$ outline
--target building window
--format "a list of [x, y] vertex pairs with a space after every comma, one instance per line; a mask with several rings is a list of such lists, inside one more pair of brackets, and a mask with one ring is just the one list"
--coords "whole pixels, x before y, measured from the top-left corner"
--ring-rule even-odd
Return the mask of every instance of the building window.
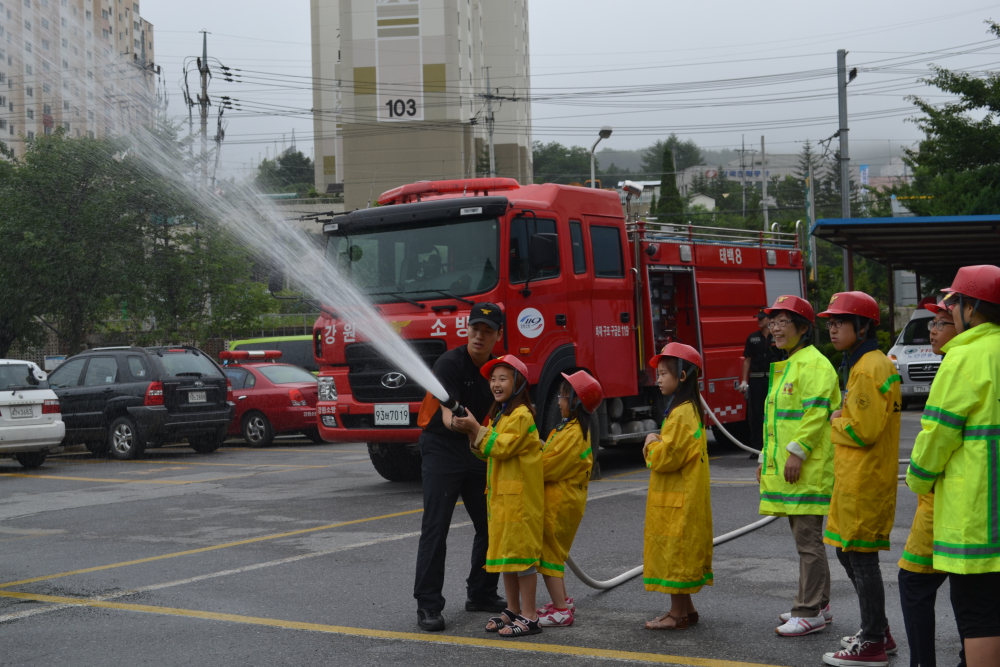
[[61, 43], [63, 48], [68, 48], [68, 41], [66, 38], [62, 38]]
[[30, 20], [25, 19], [24, 21], [24, 25], [26, 30], [31, 31], [32, 27]]
[[50, 67], [48, 62], [47, 61], [43, 61], [42, 65], [43, 67], [43, 71], [47, 72], [50, 71]]
[[0, 130], [5, 129], [6, 129], [7, 125], [7, 121], [4, 119], [0, 119]]
[[31, 87], [26, 87], [25, 89], [25, 93], [27, 97], [33, 97], [33, 88]]
[[68, 101], [64, 101], [63, 104], [63, 109], [65, 110], [69, 110], [69, 103]]
[[108, 30], [104, 29], [102, 32], [104, 38], [107, 39], [109, 38], [109, 34]]
[[102, 18], [107, 19], [108, 19], [108, 14], [107, 10], [102, 9]]
[[85, 12], [85, 16], [87, 20], [91, 20], [92, 18], [92, 13], [89, 9]]
[[44, 127], [44, 134], [47, 136], [52, 134], [52, 127], [48, 126]]
[[139, 13], [139, 8], [138, 4], [134, 3], [133, 4], [133, 10], [135, 13]]
[[33, 69], [31, 65], [25, 65], [25, 68], [26, 74], [30, 75], [33, 74]]
[[93, 120], [94, 119], [94, 115], [93, 111], [88, 111], [88, 118], [89, 120]]
[[43, 104], [43, 114], [46, 115], [52, 115], [52, 108], [50, 104]]
[[48, 83], [43, 83], [43, 93], [51, 93], [51, 87]]
[[27, 109], [26, 112], [26, 117], [30, 119], [34, 119], [34, 110], [32, 109]]
[[31, 131], [30, 131], [28, 132], [27, 133], [27, 140], [34, 140], [35, 136], [35, 133]]
[[88, 133], [87, 133], [89, 138], [94, 139], [94, 132], [92, 131], [88, 131]]
[[134, 40], [134, 47], [139, 50], [140, 46], [139, 40]]
[[91, 60], [93, 59], [92, 52], [88, 51], [87, 54], [87, 60]]
[[63, 58], [62, 65], [63, 69], [68, 69], [68, 61], [64, 59]]
[[32, 47], [31, 43], [27, 42], [25, 42], [24, 47], [26, 52], [31, 53], [32, 51]]

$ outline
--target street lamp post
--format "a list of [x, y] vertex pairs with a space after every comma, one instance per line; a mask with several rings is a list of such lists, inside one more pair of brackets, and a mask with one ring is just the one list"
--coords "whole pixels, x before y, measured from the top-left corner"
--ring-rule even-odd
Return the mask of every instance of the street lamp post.
[[595, 167], [595, 151], [597, 146], [602, 139], [610, 138], [613, 129], [609, 126], [603, 126], [599, 132], [599, 137], [592, 147], [590, 152], [591, 162], [591, 188], [596, 188]]

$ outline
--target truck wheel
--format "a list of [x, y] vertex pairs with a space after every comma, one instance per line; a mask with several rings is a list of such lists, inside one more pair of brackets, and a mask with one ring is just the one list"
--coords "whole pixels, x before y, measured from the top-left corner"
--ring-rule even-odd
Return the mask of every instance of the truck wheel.
[[325, 442], [321, 436], [317, 427], [312, 429], [309, 429], [303, 432], [303, 435], [311, 441], [316, 444], [324, 444]]
[[47, 451], [37, 451], [35, 452], [21, 452], [14, 455], [17, 461], [25, 468], [30, 469], [34, 469], [39, 467], [43, 464], [47, 457]]
[[369, 454], [374, 467], [379, 474], [388, 481], [399, 482], [416, 481], [422, 478], [422, 458], [416, 449], [405, 444], [391, 443], [367, 443]]
[[188, 437], [189, 443], [195, 452], [203, 454], [213, 453], [221, 447], [226, 438], [228, 427], [222, 427], [219, 431]]
[[257, 448], [267, 447], [272, 443], [275, 435], [273, 428], [266, 416], [262, 412], [254, 411], [243, 417], [241, 428], [241, 432], [245, 440], [250, 447]]
[[107, 441], [85, 441], [85, 446], [95, 457], [103, 457], [107, 455], [108, 451], [108, 445]]
[[138, 457], [144, 452], [145, 440], [140, 434], [133, 420], [125, 415], [115, 419], [109, 428], [107, 445], [110, 456], [117, 460], [130, 460]]

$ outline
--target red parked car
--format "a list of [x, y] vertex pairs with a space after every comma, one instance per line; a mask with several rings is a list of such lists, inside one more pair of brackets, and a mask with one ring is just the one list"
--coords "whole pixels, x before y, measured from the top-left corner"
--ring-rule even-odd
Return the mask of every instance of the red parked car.
[[316, 418], [317, 380], [310, 372], [297, 366], [273, 361], [281, 357], [281, 351], [222, 351], [219, 359], [225, 364], [224, 371], [231, 383], [236, 412], [228, 430], [229, 436], [241, 435], [250, 446], [256, 448], [269, 446], [278, 434], [301, 433], [316, 443], [324, 442], [318, 431]]

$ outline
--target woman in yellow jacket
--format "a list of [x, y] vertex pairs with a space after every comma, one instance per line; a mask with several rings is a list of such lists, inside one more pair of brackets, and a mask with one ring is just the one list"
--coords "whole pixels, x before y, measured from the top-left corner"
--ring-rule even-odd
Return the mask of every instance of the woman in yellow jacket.
[[[910, 667], [936, 667], [936, 649], [935, 644], [936, 624], [935, 603], [938, 589], [948, 579], [948, 573], [933, 568], [933, 543], [934, 493], [918, 495], [918, 504], [913, 520], [911, 529], [898, 564], [899, 568], [898, 577], [900, 604], [910, 652]], [[946, 298], [939, 303], [924, 305], [936, 316], [928, 322], [932, 352], [937, 355], [944, 355], [942, 348], [957, 334], [951, 310], [958, 299]], [[964, 649], [959, 656], [959, 667], [965, 667]]]
[[832, 343], [844, 356], [841, 373], [845, 395], [842, 410], [833, 411], [831, 436], [835, 449], [835, 480], [824, 542], [833, 546], [859, 597], [862, 627], [856, 636], [843, 638], [843, 650], [824, 654], [825, 664], [848, 666], [861, 663], [872, 666], [887, 665], [887, 653], [896, 653], [896, 645], [890, 633], [885, 613], [885, 594], [877, 552], [890, 549], [889, 536], [894, 523], [897, 488], [901, 399], [900, 378], [895, 368], [878, 346], [875, 329], [880, 320], [879, 306], [872, 296], [853, 291], [833, 294], [827, 310], [818, 315], [828, 318], [827, 327]]
[[588, 486], [593, 463], [591, 443], [590, 413], [598, 408], [605, 395], [598, 381], [583, 370], [572, 375], [562, 374], [565, 380], [560, 388], [559, 406], [563, 420], [550, 434], [543, 448], [543, 465], [545, 508], [541, 564], [537, 567], [553, 600], [538, 611], [540, 625], [544, 627], [570, 626], [574, 622], [575, 608], [565, 589], [564, 580], [565, 562], [585, 510]]
[[650, 472], [645, 522], [643, 582], [647, 590], [671, 594], [671, 611], [645, 623], [648, 629], [663, 630], [686, 629], [700, 619], [690, 596], [706, 585], [713, 585], [712, 558], [713, 548], [710, 479], [705, 428], [699, 399], [698, 380], [703, 363], [695, 348], [678, 343], [670, 343], [648, 362], [657, 372], [657, 385], [663, 395], [671, 397], [660, 434], [647, 436], [643, 454]]
[[527, 367], [513, 355], [505, 355], [483, 364], [481, 372], [489, 381], [495, 400], [488, 423], [475, 435], [469, 435], [474, 455], [486, 460], [488, 465], [487, 480], [489, 544], [485, 568], [489, 572], [502, 572], [508, 604], [502, 615], [489, 619], [486, 630], [507, 638], [541, 633], [536, 610], [536, 575], [542, 551], [543, 507], [543, 476], [542, 449], [534, 419], [534, 412], [528, 393]]

